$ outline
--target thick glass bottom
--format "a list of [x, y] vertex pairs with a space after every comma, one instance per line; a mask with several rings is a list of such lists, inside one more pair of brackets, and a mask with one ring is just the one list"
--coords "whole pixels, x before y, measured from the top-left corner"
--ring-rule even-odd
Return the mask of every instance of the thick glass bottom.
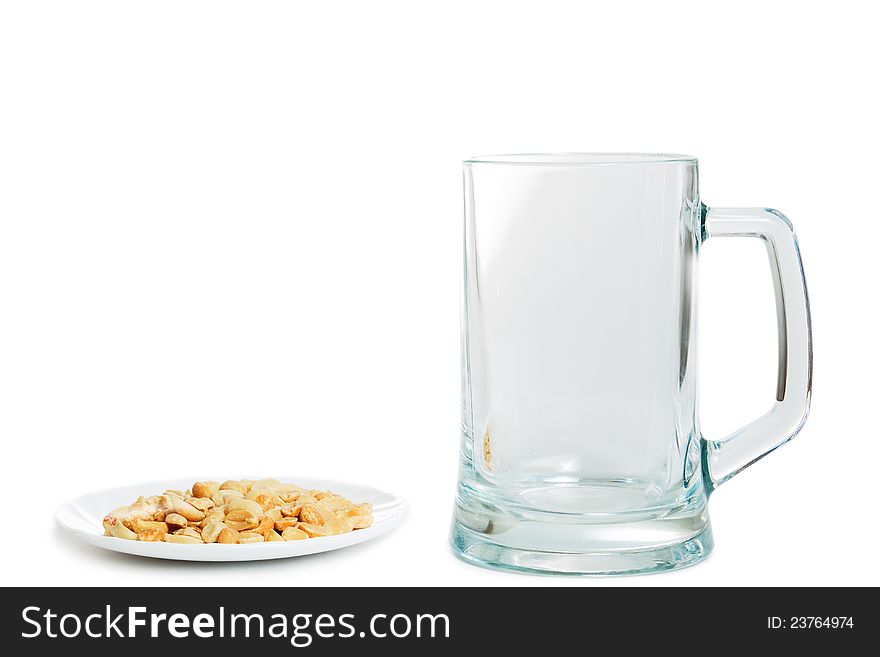
[[617, 575], [649, 573], [677, 569], [696, 564], [708, 556], [714, 546], [704, 496], [699, 494], [686, 503], [664, 508], [655, 507], [636, 509], [629, 506], [620, 486], [610, 487], [592, 485], [557, 490], [569, 500], [588, 496], [593, 502], [606, 499], [599, 492], [616, 491], [614, 500], [623, 500], [625, 508], [603, 513], [560, 513], [558, 501], [554, 498], [553, 510], [517, 505], [508, 509], [469, 488], [461, 488], [452, 531], [451, 542], [456, 555], [467, 562], [491, 568], [542, 574], [578, 575]]
[[617, 552], [558, 552], [523, 549], [500, 544], [490, 541], [484, 536], [465, 528], [456, 522], [453, 528], [451, 543], [457, 556], [467, 562], [489, 568], [523, 572], [532, 574], [586, 576], [631, 575], [652, 573], [684, 568], [698, 563], [709, 555], [713, 547], [711, 531], [709, 525], [698, 534], [680, 543], [642, 549]]

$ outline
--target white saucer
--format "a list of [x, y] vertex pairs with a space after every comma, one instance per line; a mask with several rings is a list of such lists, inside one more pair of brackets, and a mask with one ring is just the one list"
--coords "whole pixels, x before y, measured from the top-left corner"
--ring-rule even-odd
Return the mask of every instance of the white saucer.
[[[127, 486], [90, 493], [66, 502], [56, 513], [56, 521], [64, 529], [90, 544], [107, 550], [154, 558], [193, 561], [245, 561], [274, 559], [301, 556], [339, 549], [367, 541], [386, 533], [397, 526], [405, 514], [406, 506], [403, 500], [389, 493], [370, 487], [337, 481], [305, 478], [292, 476], [274, 478], [311, 489], [328, 490], [345, 496], [357, 503], [370, 502], [373, 506], [373, 526], [344, 534], [293, 541], [246, 544], [185, 544], [133, 541], [103, 535], [102, 519], [110, 510], [132, 503], [141, 495], [161, 494], [166, 489], [186, 490], [198, 479], [160, 481]], [[225, 478], [213, 478], [220, 482]]]

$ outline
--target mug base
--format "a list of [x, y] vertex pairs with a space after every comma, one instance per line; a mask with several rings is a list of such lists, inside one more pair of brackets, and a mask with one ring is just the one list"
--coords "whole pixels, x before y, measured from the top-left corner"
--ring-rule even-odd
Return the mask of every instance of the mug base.
[[713, 547], [711, 528], [707, 520], [699, 531], [676, 542], [638, 548], [608, 549], [607, 545], [600, 549], [592, 549], [584, 545], [583, 551], [532, 549], [508, 545], [491, 538], [485, 533], [471, 530], [456, 519], [453, 524], [451, 543], [456, 556], [469, 563], [489, 568], [533, 574], [583, 576], [633, 575], [668, 571], [696, 565], [710, 555]]

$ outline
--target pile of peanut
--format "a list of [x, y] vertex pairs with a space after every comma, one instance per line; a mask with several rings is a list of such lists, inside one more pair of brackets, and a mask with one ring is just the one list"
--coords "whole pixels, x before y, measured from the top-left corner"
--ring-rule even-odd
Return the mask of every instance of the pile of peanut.
[[372, 508], [369, 503], [357, 504], [346, 498], [328, 491], [308, 490], [292, 484], [285, 484], [273, 479], [258, 480], [203, 481], [195, 482], [189, 491], [167, 490], [160, 495], [138, 498], [133, 504], [116, 509], [103, 518], [104, 535], [131, 540], [195, 544], [208, 543], [235, 544], [287, 541], [341, 534], [372, 525]]

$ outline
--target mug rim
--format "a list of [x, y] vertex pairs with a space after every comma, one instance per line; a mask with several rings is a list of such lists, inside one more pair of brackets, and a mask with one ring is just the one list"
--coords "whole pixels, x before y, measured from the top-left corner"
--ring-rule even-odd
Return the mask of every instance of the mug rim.
[[546, 153], [529, 153], [476, 156], [464, 160], [464, 165], [483, 164], [549, 166], [588, 166], [629, 165], [684, 163], [697, 164], [697, 158], [689, 155], [666, 153], [614, 152], [548, 152]]

